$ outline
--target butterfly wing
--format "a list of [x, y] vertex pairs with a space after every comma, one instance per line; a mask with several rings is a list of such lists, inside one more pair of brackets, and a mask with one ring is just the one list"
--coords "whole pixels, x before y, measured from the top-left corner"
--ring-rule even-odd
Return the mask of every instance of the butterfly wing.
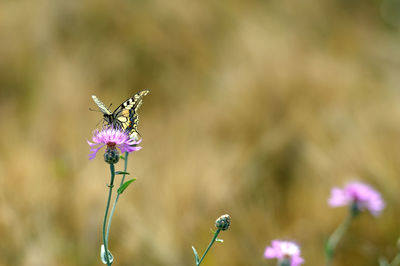
[[133, 138], [137, 140], [141, 137], [137, 130], [138, 122], [139, 121], [138, 114], [138, 110], [141, 106], [143, 97], [147, 95], [150, 92], [147, 90], [143, 90], [132, 97], [128, 99], [119, 106], [112, 114], [114, 123], [113, 124], [125, 131]]
[[94, 95], [92, 95], [92, 98], [103, 114], [108, 115], [108, 116], [112, 114], [110, 110], [105, 106], [103, 102], [102, 102]]

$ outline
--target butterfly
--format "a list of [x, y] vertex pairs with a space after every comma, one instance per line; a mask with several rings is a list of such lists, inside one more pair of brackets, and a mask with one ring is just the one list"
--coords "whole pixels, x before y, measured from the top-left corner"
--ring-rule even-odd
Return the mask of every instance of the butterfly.
[[94, 95], [92, 95], [93, 100], [97, 105], [103, 114], [104, 120], [107, 124], [117, 129], [121, 129], [129, 134], [132, 139], [139, 140], [140, 136], [137, 129], [138, 125], [138, 110], [142, 103], [142, 98], [150, 92], [148, 90], [144, 90], [139, 92], [130, 98], [125, 101], [112, 112]]

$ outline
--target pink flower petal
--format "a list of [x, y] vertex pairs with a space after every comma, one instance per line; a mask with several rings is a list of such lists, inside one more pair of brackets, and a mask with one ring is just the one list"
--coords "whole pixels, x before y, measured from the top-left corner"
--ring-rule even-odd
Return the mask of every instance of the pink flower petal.
[[267, 247], [265, 251], [264, 256], [269, 259], [273, 258], [277, 258], [275, 249], [271, 247]]
[[89, 141], [87, 141], [90, 147], [91, 152], [89, 156], [89, 160], [95, 158], [98, 151], [103, 147], [111, 142], [116, 144], [116, 147], [120, 149], [122, 153], [126, 152], [130, 153], [131, 152], [140, 150], [142, 147], [138, 146], [134, 146], [142, 141], [136, 141], [130, 138], [130, 136], [126, 132], [110, 127], [108, 127], [101, 130], [94, 130], [92, 139], [93, 143]]
[[296, 266], [300, 265], [304, 263], [304, 259], [299, 256], [293, 256], [291, 260], [291, 266]]
[[337, 207], [342, 206], [349, 205], [354, 203], [360, 211], [368, 209], [373, 216], [378, 216], [385, 207], [385, 203], [381, 197], [380, 193], [375, 190], [370, 186], [361, 182], [351, 182], [346, 185], [343, 189], [335, 188], [331, 189], [331, 196], [328, 200], [328, 204], [332, 207]]
[[275, 259], [281, 260], [285, 258], [290, 258], [291, 262], [291, 265], [296, 266], [302, 264], [304, 260], [300, 257], [300, 249], [298, 245], [296, 243], [289, 241], [274, 240], [271, 242], [271, 246], [267, 247], [264, 253], [264, 257], [268, 259], [270, 259], [277, 258]]
[[101, 148], [105, 146], [104, 144], [97, 147], [98, 148], [91, 149], [92, 153], [90, 154], [89, 155], [89, 159], [93, 159], [95, 158], [97, 153]]

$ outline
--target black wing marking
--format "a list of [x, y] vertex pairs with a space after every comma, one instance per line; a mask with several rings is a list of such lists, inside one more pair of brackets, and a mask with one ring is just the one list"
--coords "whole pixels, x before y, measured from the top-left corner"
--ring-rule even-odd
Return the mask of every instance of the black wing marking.
[[138, 110], [142, 104], [142, 98], [150, 92], [147, 90], [143, 90], [132, 97], [128, 99], [119, 106], [115, 110], [112, 114], [112, 124], [117, 127], [127, 132], [134, 138], [137, 139], [141, 136], [140, 135], [137, 130], [139, 118], [138, 120]]

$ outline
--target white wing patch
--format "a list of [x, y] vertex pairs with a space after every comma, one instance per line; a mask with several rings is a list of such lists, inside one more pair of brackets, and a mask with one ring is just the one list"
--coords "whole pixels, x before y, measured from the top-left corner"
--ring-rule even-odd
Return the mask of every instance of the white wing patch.
[[110, 110], [105, 106], [103, 102], [102, 102], [94, 95], [92, 95], [92, 98], [101, 111], [102, 112], [105, 114], [110, 115], [112, 114]]

